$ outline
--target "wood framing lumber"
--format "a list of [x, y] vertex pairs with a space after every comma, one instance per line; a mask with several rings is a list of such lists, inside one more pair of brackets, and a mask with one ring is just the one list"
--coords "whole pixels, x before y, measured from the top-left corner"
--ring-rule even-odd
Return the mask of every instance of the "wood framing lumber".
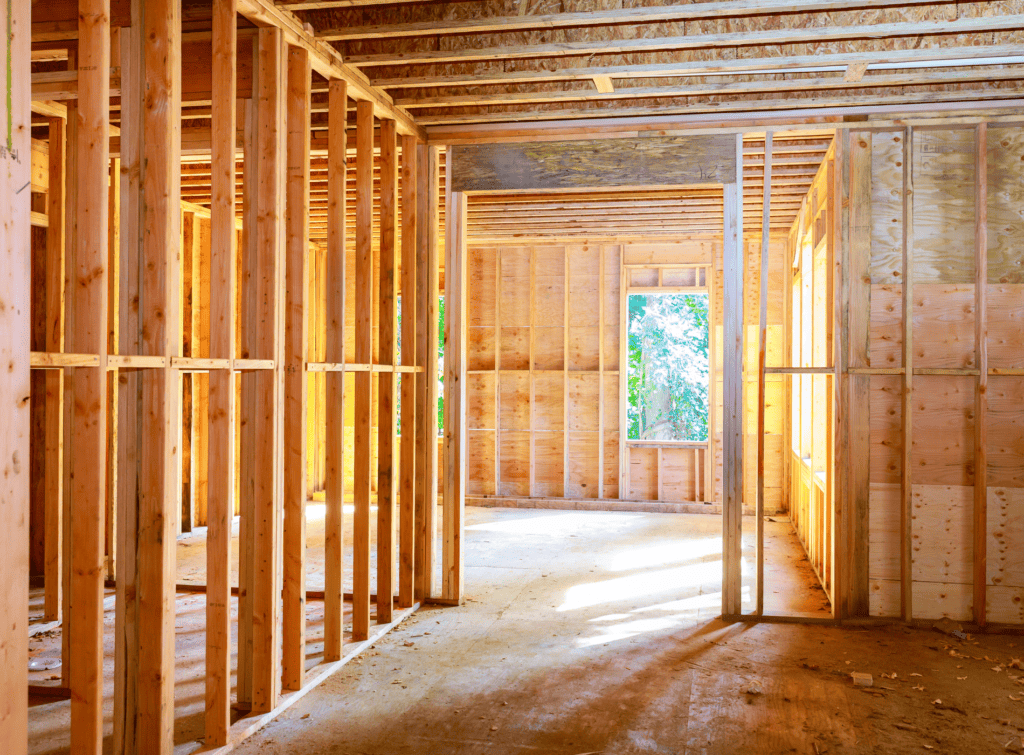
[[[174, 617], [174, 543], [180, 467], [172, 451], [181, 438], [180, 389], [178, 376], [165, 365], [141, 374], [140, 427], [137, 439], [137, 491], [128, 490], [119, 507], [118, 587], [125, 585], [123, 599], [118, 601], [120, 647], [115, 660], [115, 739], [128, 751], [143, 749], [165, 753], [173, 748]], [[124, 277], [140, 276], [139, 307], [135, 333], [121, 332], [129, 344], [137, 337], [140, 353], [168, 358], [181, 355], [179, 154], [180, 92], [180, 6], [172, 2], [135, 2], [132, 15], [140, 22], [121, 47], [125, 82], [122, 119], [133, 143], [124, 160], [126, 171], [139, 173], [123, 183], [122, 214], [125, 230], [121, 237]]]
[[391, 98], [385, 93], [374, 87], [363, 73], [343, 62], [341, 54], [329, 44], [315, 39], [305, 26], [294, 14], [270, 0], [239, 0], [238, 7], [239, 13], [258, 27], [280, 29], [287, 43], [308, 50], [312, 69], [328, 80], [341, 79], [347, 82], [351, 99], [369, 102], [373, 105], [375, 114], [378, 118], [395, 120], [400, 133], [414, 135], [425, 141], [426, 134], [407, 112], [394, 106]]
[[[849, 231], [846, 311], [847, 315], [848, 367], [852, 369], [867, 367], [869, 362], [871, 281], [870, 276], [871, 247], [872, 133], [851, 131], [849, 138], [850, 185], [849, 192]], [[846, 407], [848, 468], [847, 477], [850, 530], [846, 546], [849, 550], [849, 615], [866, 616], [869, 612], [869, 580], [870, 418], [870, 376], [848, 374], [848, 400]]]
[[[193, 526], [206, 526], [208, 514], [208, 489], [209, 473], [208, 460], [209, 430], [209, 377], [205, 372], [194, 372], [190, 375], [192, 386], [192, 410], [191, 467], [190, 485], [193, 498]], [[191, 359], [199, 361], [210, 355], [211, 241], [209, 234], [203, 232], [203, 223], [197, 217], [195, 255], [192, 265], [192, 332]], [[170, 358], [170, 366], [189, 369], [181, 359]]]
[[417, 286], [422, 316], [417, 323], [418, 358], [424, 371], [417, 376], [417, 469], [416, 502], [415, 599], [419, 601], [433, 597], [436, 571], [436, 527], [438, 430], [437, 426], [438, 384], [437, 346], [439, 338], [439, 277], [438, 250], [440, 177], [438, 147], [422, 145], [417, 146], [418, 174], [421, 185], [418, 194], [418, 216], [424, 221], [417, 224]]
[[496, 105], [517, 105], [541, 103], [607, 101], [625, 99], [668, 98], [766, 93], [781, 93], [797, 91], [824, 91], [831, 93], [841, 90], [952, 84], [982, 81], [1015, 81], [1022, 78], [1022, 69], [1018, 67], [999, 68], [972, 67], [954, 72], [941, 69], [926, 69], [912, 73], [876, 74], [857, 81], [849, 81], [831, 76], [812, 78], [771, 79], [757, 78], [751, 80], [706, 84], [694, 83], [633, 87], [621, 86], [610, 91], [573, 89], [536, 92], [512, 92], [403, 98], [397, 102], [407, 108], [460, 108]]
[[595, 40], [514, 46], [516, 45], [363, 54], [347, 56], [346, 61], [351, 67], [465, 63], [481, 61], [560, 57], [605, 54], [630, 54], [729, 47], [760, 46], [827, 42], [835, 40], [874, 39], [980, 33], [1020, 29], [1024, 24], [1024, 16], [1003, 15], [994, 17], [963, 18], [949, 21], [920, 21], [826, 27], [821, 26], [754, 30], [669, 37], [644, 37], [629, 39]]
[[[619, 467], [619, 499], [630, 498], [629, 475], [629, 450], [626, 444], [628, 437], [628, 421], [627, 416], [628, 408], [626, 403], [620, 400], [618, 413], [619, 439], [617, 456]], [[628, 333], [628, 285], [622, 285], [629, 273], [624, 264], [624, 259], [620, 258], [619, 271], [620, 288], [619, 305], [619, 320], [618, 325], [620, 334]], [[618, 365], [628, 364], [628, 338], [619, 337]], [[619, 373], [618, 389], [620, 397], [628, 395], [628, 370], [621, 369]], [[709, 364], [714, 364], [711, 360], [713, 340], [709, 338]], [[714, 405], [713, 396], [709, 390], [709, 407]], [[709, 320], [709, 333], [713, 331]], [[566, 306], [564, 317], [568, 315]], [[709, 387], [713, 389], [713, 379]]]
[[[235, 495], [235, 442], [238, 405], [233, 370], [219, 370], [210, 373], [209, 422], [209, 477], [207, 515], [207, 554], [205, 744], [214, 747], [227, 745], [231, 714], [231, 533]], [[210, 297], [210, 357], [224, 359], [235, 358], [237, 286], [237, 234], [235, 226], [236, 183], [235, 136], [237, 125], [236, 87], [237, 77], [237, 0], [214, 0], [212, 25], [213, 45], [211, 144], [211, 218], [210, 283], [218, 295]]]
[[[137, 677], [129, 672], [138, 662], [138, 580], [139, 464], [141, 456], [138, 446], [143, 376], [137, 371], [121, 371], [118, 375], [118, 436], [125, 450], [118, 455], [117, 554], [115, 572], [114, 749], [120, 752], [137, 743]], [[116, 30], [124, 86], [121, 104], [124, 129], [121, 145], [120, 219], [121, 223], [118, 298], [122, 301], [138, 301], [141, 295], [142, 237], [142, 99], [139, 95], [141, 75], [141, 24]], [[119, 307], [119, 355], [142, 354], [141, 315], [139, 307]], [[67, 235], [67, 247], [74, 245], [73, 236]], [[68, 120], [69, 134], [73, 124]]]
[[[255, 590], [255, 456], [256, 452], [255, 423], [258, 373], [243, 372], [240, 381], [239, 441], [239, 580], [236, 701], [239, 708], [251, 710], [253, 695], [253, 637]], [[258, 108], [255, 99], [244, 100], [243, 130], [245, 147], [243, 168], [242, 205], [243, 230], [239, 250], [238, 287], [241, 296], [238, 333], [241, 362], [253, 362], [259, 353], [257, 305], [259, 297], [259, 278], [255, 275], [258, 217]]]
[[848, 386], [844, 372], [845, 360], [843, 349], [848, 336], [842, 317], [842, 305], [848, 289], [842, 278], [849, 265], [845, 258], [849, 236], [849, 130], [833, 144], [833, 160], [825, 164], [823, 176], [825, 180], [825, 300], [829, 309], [825, 316], [823, 354], [825, 363], [833, 367], [834, 374], [823, 380], [825, 391], [824, 434], [825, 456], [827, 460], [825, 485], [826, 533], [823, 539], [825, 569], [833, 616], [841, 618], [848, 615], [849, 597], [846, 591], [848, 568], [846, 535], [849, 529], [846, 478], [848, 465], [845, 447], [845, 414], [840, 410]]
[[[417, 248], [419, 180], [417, 170], [418, 159], [416, 138], [408, 135], [402, 137], [401, 190], [402, 218], [401, 245], [401, 348], [402, 366], [417, 366], [419, 348], [417, 332], [420, 303], [417, 286], [418, 270]], [[417, 474], [417, 385], [420, 379], [414, 374], [406, 374], [401, 377], [401, 438], [400, 489], [398, 606], [405, 609], [414, 603], [415, 561], [415, 530], [416, 516], [415, 493]]]
[[988, 126], [984, 122], [975, 127], [975, 153], [974, 158], [975, 180], [974, 194], [975, 200], [975, 367], [978, 371], [975, 395], [974, 430], [973, 579], [973, 621], [983, 628], [987, 622], [987, 605], [988, 487], [988, 257]]
[[[378, 375], [378, 395], [377, 550], [377, 623], [389, 623], [393, 617], [396, 555], [396, 463], [399, 458], [396, 447], [397, 398], [397, 375], [393, 371]], [[399, 250], [397, 245], [398, 173], [397, 131], [394, 121], [382, 120], [380, 124], [380, 249], [378, 302], [379, 306], [379, 348], [377, 364], [394, 366], [398, 340], [397, 278], [399, 265]]]
[[30, 378], [31, 292], [30, 218], [30, 192], [22, 190], [30, 184], [31, 147], [30, 82], [30, 4], [6, 0], [3, 12], [10, 24], [5, 35], [8, 97], [0, 100], [0, 117], [9, 129], [4, 153], [0, 159], [0, 200], [4, 209], [0, 227], [0, 297], [5, 304], [0, 311], [0, 355], [6, 367], [0, 376], [0, 406], [6, 427], [0, 437], [0, 524], [5, 535], [5, 545], [0, 556], [0, 566], [5, 576], [0, 602], [4, 618], [0, 631], [0, 738], [10, 755], [26, 755], [28, 744], [28, 714], [26, 689], [28, 684], [28, 639], [30, 419]]
[[448, 172], [453, 191], [537, 190], [576, 189], [583, 187], [631, 187], [661, 185], [702, 185], [733, 182], [735, 176], [730, 159], [733, 141], [732, 137], [706, 137], [656, 137], [633, 140], [597, 140], [589, 142], [550, 142], [526, 144], [471, 145], [454, 147]]
[[205, 743], [197, 743], [186, 744], [182, 751], [188, 755], [225, 755], [234, 751], [239, 744], [255, 734], [354, 659], [360, 655], [419, 609], [420, 604], [416, 603], [413, 607], [398, 612], [393, 623], [376, 626], [366, 640], [358, 643], [350, 644], [343, 658], [333, 662], [320, 664], [307, 675], [307, 681], [301, 690], [283, 694], [279, 703], [274, 709], [264, 714], [244, 717], [237, 721], [232, 728], [229, 743], [222, 747], [209, 748]]
[[[821, 123], [824, 119], [848, 116], [871, 116], [875, 126], [885, 128], [903, 124], [912, 118], [965, 117], [985, 111], [986, 115], [1001, 116], [1024, 105], [1020, 88], [990, 88], [971, 91], [971, 100], [966, 101], [962, 91], [930, 92], [927, 103], [908, 102], [906, 94], [873, 96], [861, 95], [848, 97], [830, 96], [808, 97], [796, 101], [792, 98], [730, 100], [726, 102], [686, 104], [680, 102], [659, 106], [617, 108], [616, 112], [620, 127], [629, 118], [655, 119], [662, 118], [677, 123], [671, 130], [698, 129], [705, 132], [734, 133], [738, 128], [791, 127]], [[467, 115], [422, 115], [417, 122], [428, 128], [430, 144], [456, 144], [527, 140], [526, 126], [538, 121], [546, 131], [559, 122], [578, 127], [578, 123], [588, 121], [597, 123], [607, 117], [607, 108], [576, 108], [532, 110], [511, 109], [497, 110], [492, 107], [486, 111]], [[510, 126], [510, 121], [515, 123], [516, 134], [513, 138], [500, 139], [491, 134], [484, 135], [479, 129], [484, 126]], [[548, 132], [544, 138], [551, 138], [554, 133]]]
[[723, 492], [723, 614], [737, 615], [742, 612], [742, 590], [740, 564], [742, 543], [743, 397], [742, 363], [744, 338], [743, 333], [743, 246], [742, 215], [739, 209], [742, 198], [742, 135], [735, 135], [735, 162], [737, 182], [725, 184], [723, 192], [725, 207], [723, 313]]
[[[428, 36], [492, 33], [511, 33], [516, 31], [598, 27], [608, 25], [678, 22], [697, 19], [836, 11], [849, 8], [849, 2], [844, 0], [768, 0], [759, 3], [748, 0], [733, 0], [720, 3], [696, 3], [678, 6], [639, 7], [579, 12], [485, 17], [470, 16], [460, 20], [426, 21], [329, 28], [317, 33], [318, 38], [334, 41], [349, 41], [365, 39], [393, 39]], [[906, 6], [906, 0], [860, 0], [858, 7], [881, 8]], [[350, 3], [326, 3], [322, 1], [318, 3], [299, 3], [304, 6], [348, 7]], [[292, 9], [296, 6], [286, 1], [280, 6]]]
[[315, 10], [341, 8], [340, 9], [371, 7], [378, 5], [411, 2], [417, 2], [421, 0], [281, 0], [277, 4], [282, 8], [290, 10]]
[[[535, 426], [535, 409], [536, 393], [534, 377], [534, 363], [536, 352], [536, 268], [537, 256], [532, 250], [529, 254], [529, 284], [526, 299], [529, 334], [527, 349], [527, 369], [526, 373], [527, 387], [528, 414], [526, 428], [530, 438], [528, 453], [527, 488], [529, 494], [534, 496], [536, 485], [536, 452], [533, 437]], [[496, 417], [496, 428], [500, 423], [500, 405], [499, 413]], [[495, 482], [500, 484], [500, 467]], [[467, 268], [467, 282], [469, 259], [464, 262]], [[464, 315], [468, 323], [469, 314], [467, 310]], [[496, 278], [500, 278], [500, 268], [496, 272]], [[500, 440], [496, 435], [496, 451]], [[468, 226], [468, 206], [466, 212], [466, 223]], [[500, 385], [500, 373], [497, 379]]]
[[[443, 512], [442, 598], [462, 602], [464, 595], [464, 578], [463, 538], [466, 474], [466, 375], [467, 307], [466, 194], [452, 190], [452, 181], [448, 179], [446, 204], [445, 309], [445, 437]], [[449, 149], [446, 165], [450, 174], [454, 157]]]
[[[118, 400], [119, 372], [110, 365], [108, 357], [107, 374], [107, 408], [108, 414], [106, 431], [107, 443], [105, 491], [105, 577], [115, 578], [115, 570], [117, 535], [116, 531], [118, 454]], [[107, 354], [114, 354], [118, 351], [120, 336], [119, 332], [120, 320], [119, 280], [120, 274], [120, 160], [114, 157], [110, 160], [108, 198], [108, 263], [107, 296], [108, 303]], [[111, 49], [113, 54], [120, 37], [119, 33], [113, 33]]]
[[[598, 270], [599, 279], [598, 292], [598, 413], [598, 499], [606, 498], [605, 483], [605, 468], [606, 464], [605, 439], [607, 421], [605, 415], [606, 387], [605, 362], [606, 316], [606, 289], [607, 285], [606, 264], [606, 247], [599, 247], [600, 260]], [[535, 302], [531, 307], [532, 322], [537, 325], [535, 314]], [[531, 275], [535, 278], [531, 283], [531, 291], [536, 290], [535, 270]], [[534, 410], [535, 395], [531, 400], [531, 414]], [[531, 372], [534, 364], [534, 358], [531, 354]], [[531, 391], [535, 380], [531, 374]], [[536, 330], [531, 327], [531, 339]], [[531, 428], [534, 423], [531, 417]]]
[[[342, 595], [343, 589], [344, 534], [343, 519], [344, 491], [344, 423], [345, 373], [333, 373], [326, 376], [326, 403], [327, 407], [325, 453], [325, 586], [324, 653], [325, 661], [337, 661], [342, 657], [344, 610]], [[345, 362], [346, 225], [347, 83], [343, 80], [331, 80], [329, 93], [328, 172], [329, 194], [328, 234], [326, 254], [326, 347], [325, 357], [330, 362]]]
[[841, 72], [851, 65], [868, 65], [871, 70], [898, 68], [900, 64], [932, 62], [942, 60], [977, 60], [1012, 56], [1019, 53], [1019, 48], [1012, 45], [994, 45], [981, 47], [946, 47], [861, 51], [833, 53], [651, 63], [572, 67], [549, 70], [540, 68], [510, 71], [499, 69], [491, 71], [468, 70], [464, 72], [447, 70], [408, 77], [378, 78], [373, 81], [379, 87], [409, 89], [428, 87], [450, 87], [532, 83], [559, 81], [588, 80], [600, 76], [618, 79], [671, 77], [716, 74], [734, 75], [766, 70], [786, 70], [811, 67], [819, 70]]
[[256, 343], [258, 357], [275, 359], [275, 370], [256, 373], [255, 417], [254, 500], [254, 597], [253, 601], [252, 710], [263, 714], [276, 707], [281, 691], [281, 534], [280, 527], [283, 493], [281, 461], [283, 457], [283, 366], [283, 317], [285, 173], [284, 151], [285, 107], [285, 45], [281, 31], [275, 27], [266, 27], [259, 30], [257, 61], [258, 69], [256, 199], [257, 204], [255, 262], [254, 273], [257, 278], [256, 320], [258, 324]]
[[[352, 635], [355, 642], [368, 638], [370, 614], [370, 516], [371, 481], [373, 457], [371, 450], [372, 412], [372, 372], [359, 372], [354, 375], [354, 441], [353, 614]], [[355, 202], [356, 206], [355, 315], [355, 358], [357, 362], [369, 364], [373, 361], [373, 250], [372, 246], [373, 200], [373, 149], [374, 115], [372, 104], [362, 101], [357, 104], [356, 138], [357, 146], [356, 170], [357, 182]]]
[[[569, 327], [563, 327], [562, 340], [562, 397], [568, 397], [570, 389], [569, 382], [569, 366], [570, 344]], [[567, 437], [562, 449], [562, 482], [563, 496], [569, 497], [571, 476], [570, 445]], [[570, 286], [563, 286], [562, 299], [562, 323], [567, 326], [570, 319]], [[562, 428], [568, 428], [570, 419], [569, 402], [563, 399], [562, 406]], [[568, 246], [562, 251], [562, 263], [567, 278], [569, 274], [570, 259]], [[500, 402], [496, 415], [496, 424], [500, 426]], [[496, 479], [500, 481], [500, 468], [496, 474]], [[500, 372], [496, 389], [500, 386]], [[500, 314], [500, 302], [497, 306]]]
[[[913, 317], [904, 317], [902, 324], [902, 363], [903, 369], [901, 391], [902, 424], [901, 429], [902, 451], [900, 485], [900, 575], [901, 615], [905, 622], [913, 619], [913, 571], [912, 528], [913, 395], [914, 356], [913, 349]], [[902, 309], [904, 313], [913, 311], [914, 221], [913, 147], [914, 129], [908, 126], [903, 133], [902, 245]]]
[[103, 632], [104, 524], [106, 436], [107, 271], [108, 265], [108, 152], [110, 32], [109, 0], [81, 0], [79, 7], [79, 49], [80, 95], [78, 105], [77, 164], [77, 243], [75, 260], [66, 271], [75, 290], [66, 347], [73, 352], [100, 354], [98, 367], [77, 369], [73, 382], [69, 456], [71, 517], [74, 544], [71, 551], [71, 621], [75, 631], [74, 650], [70, 655], [71, 721], [71, 748], [73, 753], [101, 753], [103, 737]]
[[767, 334], [767, 307], [769, 264], [771, 190], [773, 134], [768, 132], [765, 138], [763, 209], [761, 230], [759, 292], [759, 347], [758, 370], [757, 443], [757, 483], [755, 509], [756, 524], [755, 539], [756, 587], [756, 602], [755, 613], [759, 615], [764, 612], [764, 504], [765, 468], [765, 377]]
[[307, 293], [309, 241], [308, 194], [310, 172], [309, 139], [311, 69], [308, 50], [289, 45], [287, 57], [287, 153], [285, 276], [285, 318], [284, 431], [283, 634], [282, 664], [283, 686], [287, 691], [301, 689], [305, 671], [305, 607], [307, 464], [307, 401], [308, 381], [305, 367], [309, 349]]
[[[63, 403], [64, 377], [62, 371], [54, 370], [46, 374], [45, 462], [44, 569], [44, 618], [50, 622], [61, 618], [63, 599], [62, 561], [64, 549], [62, 534], [63, 500]], [[46, 271], [46, 349], [51, 352], [63, 352], [65, 339], [64, 326], [65, 299], [64, 294], [65, 269], [64, 250], [66, 130], [66, 121], [61, 118], [49, 118], [49, 129], [47, 213], [50, 221], [47, 232]]]
[[501, 378], [502, 329], [497, 325], [502, 322], [501, 315], [502, 277], [500, 273], [502, 264], [502, 250], [500, 246], [495, 252], [494, 319], [495, 326], [494, 347], [494, 420], [495, 442], [494, 465], [494, 492], [496, 496], [501, 490], [501, 463], [502, 457], [500, 439], [501, 424], [500, 417], [502, 383]]
[[[181, 304], [182, 334], [182, 353], [189, 358], [193, 357], [195, 319], [193, 303], [194, 267], [198, 254], [199, 235], [197, 221], [193, 213], [184, 211], [181, 220], [181, 251], [182, 285], [179, 292]], [[181, 509], [178, 524], [178, 533], [191, 532], [195, 524], [194, 500], [192, 484], [193, 477], [192, 444], [194, 438], [193, 427], [193, 374], [184, 374], [179, 377], [182, 387], [182, 423], [180, 477], [181, 493], [179, 497]]]

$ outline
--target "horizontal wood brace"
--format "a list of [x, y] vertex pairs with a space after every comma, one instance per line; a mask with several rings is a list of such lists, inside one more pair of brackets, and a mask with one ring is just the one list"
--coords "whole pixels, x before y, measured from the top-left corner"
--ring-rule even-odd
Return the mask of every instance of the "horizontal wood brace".
[[824, 374], [831, 375], [835, 373], [835, 368], [831, 367], [765, 367], [764, 374], [794, 374], [798, 375], [805, 374]]
[[708, 449], [708, 441], [677, 441], [655, 440], [639, 440], [627, 439], [625, 442], [626, 446], [639, 448], [684, 449]]
[[675, 293], [679, 294], [694, 293], [708, 293], [708, 286], [653, 286], [645, 287], [627, 286], [626, 290], [628, 294], [668, 294]]
[[[244, 359], [226, 359], [171, 357], [168, 364], [168, 357], [143, 355], [106, 355], [106, 370], [149, 369], [173, 369], [190, 372], [206, 372], [212, 370], [229, 370], [246, 371], [274, 369], [275, 360]], [[100, 366], [100, 356], [95, 354], [81, 354], [57, 352], [35, 352], [31, 353], [31, 368], [36, 369], [56, 369]]]
[[331, 372], [335, 373], [342, 372], [351, 373], [362, 372], [385, 373], [406, 373], [411, 374], [424, 372], [425, 368], [421, 366], [342, 363], [316, 362], [308, 362], [305, 369], [310, 372]]

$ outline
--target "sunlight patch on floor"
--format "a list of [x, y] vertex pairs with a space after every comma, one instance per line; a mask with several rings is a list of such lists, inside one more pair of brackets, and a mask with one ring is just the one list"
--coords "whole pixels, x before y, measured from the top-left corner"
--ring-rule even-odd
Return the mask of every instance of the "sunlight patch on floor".
[[613, 557], [609, 566], [610, 571], [624, 571], [654, 567], [689, 561], [714, 555], [721, 557], [722, 542], [719, 536], [697, 539], [681, 539], [650, 546], [621, 551]]
[[621, 514], [611, 514], [595, 517], [592, 512], [580, 512], [546, 516], [541, 516], [484, 523], [464, 527], [468, 531], [492, 532], [519, 535], [544, 535], [556, 537], [579, 533], [592, 533], [596, 531], [618, 530], [631, 521], [639, 519], [641, 515]]
[[699, 590], [701, 585], [713, 580], [721, 571], [721, 561], [713, 560], [684, 566], [653, 571], [646, 571], [628, 576], [573, 586], [566, 591], [565, 600], [556, 610], [563, 612], [668, 592], [680, 594]]

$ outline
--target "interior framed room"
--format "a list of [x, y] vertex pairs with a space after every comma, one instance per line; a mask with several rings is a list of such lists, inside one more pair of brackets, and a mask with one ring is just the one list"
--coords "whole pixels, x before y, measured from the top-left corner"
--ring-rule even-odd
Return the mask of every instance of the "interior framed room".
[[[0, 0], [7, 63], [0, 107], [0, 254], [0, 470], [4, 626], [0, 630], [0, 750], [14, 754], [286, 752], [673, 752], [796, 751], [1022, 750], [1020, 633], [1024, 632], [1024, 319], [1023, 12], [1019, 2], [773, 0], [635, 4], [593, 0]], [[876, 720], [900, 723], [884, 736], [871, 733]]]

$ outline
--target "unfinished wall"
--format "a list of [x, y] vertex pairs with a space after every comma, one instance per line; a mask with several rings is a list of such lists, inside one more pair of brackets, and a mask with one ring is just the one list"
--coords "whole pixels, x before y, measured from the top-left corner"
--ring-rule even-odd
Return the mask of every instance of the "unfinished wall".
[[[833, 144], [821, 165], [790, 232], [786, 251], [785, 274], [778, 282], [786, 310], [785, 351], [784, 357], [791, 374], [773, 374], [785, 407], [787, 497], [793, 526], [826, 593], [834, 605], [833, 576], [835, 548], [835, 446], [834, 278], [836, 201], [835, 196], [835, 148]], [[771, 404], [771, 396], [766, 394], [766, 417]]]
[[470, 281], [467, 391], [468, 495], [524, 497], [617, 498], [619, 490], [619, 269], [622, 246], [583, 243], [566, 245], [470, 247], [468, 272]]
[[[869, 488], [867, 564], [871, 616], [896, 616], [901, 614], [901, 583], [911, 583], [911, 617], [1021, 623], [1024, 619], [1024, 548], [1021, 525], [1024, 520], [1024, 436], [1021, 407], [1024, 396], [1021, 311], [1024, 298], [1021, 244], [1024, 240], [1024, 143], [1019, 128], [990, 126], [920, 130], [909, 132], [854, 132], [851, 139], [851, 200], [856, 221], [851, 221], [851, 276], [856, 275], [858, 255], [863, 248], [864, 285], [853, 289], [850, 306], [852, 343], [865, 345], [864, 365], [851, 363], [852, 380], [866, 381], [867, 412], [852, 418], [851, 466], [864, 465]], [[902, 313], [907, 298], [914, 313], [909, 323]], [[979, 588], [986, 594], [985, 607], [974, 605]], [[854, 307], [862, 307], [866, 317], [855, 322]]]
[[[473, 497], [600, 499], [656, 503], [721, 502], [721, 433], [722, 245], [720, 239], [696, 238], [676, 243], [635, 241], [556, 244], [543, 241], [471, 246], [469, 254], [470, 287], [467, 398], [468, 496]], [[627, 293], [711, 291], [710, 346], [714, 377], [709, 392], [711, 437], [708, 442], [629, 441], [620, 431], [625, 422], [625, 378], [626, 344], [622, 341]], [[748, 419], [746, 429], [747, 463], [744, 470], [744, 505], [752, 513], [756, 492], [756, 423], [757, 299], [760, 282], [760, 239], [747, 239], [746, 305]], [[784, 510], [783, 421], [781, 383], [771, 382], [766, 423], [766, 511]], [[784, 302], [779, 286], [769, 286], [769, 364], [781, 364]], [[777, 281], [786, 263], [784, 240], [772, 241], [770, 275]]]

